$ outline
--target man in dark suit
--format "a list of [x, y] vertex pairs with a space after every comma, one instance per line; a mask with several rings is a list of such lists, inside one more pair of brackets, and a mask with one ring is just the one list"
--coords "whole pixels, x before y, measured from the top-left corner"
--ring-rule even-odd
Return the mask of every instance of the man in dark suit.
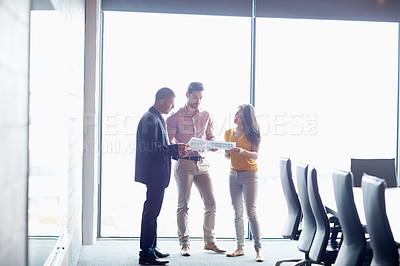
[[166, 131], [165, 122], [161, 114], [168, 114], [174, 106], [175, 93], [169, 88], [161, 88], [156, 94], [154, 105], [144, 114], [139, 122], [137, 130], [136, 149], [135, 181], [145, 184], [147, 188], [146, 197], [143, 208], [141, 227], [139, 262], [142, 265], [163, 265], [169, 263], [169, 261], [158, 259], [168, 257], [169, 253], [162, 253], [157, 247], [157, 218], [160, 212], [164, 196], [165, 188], [169, 185], [171, 170], [171, 156], [185, 155], [186, 144], [178, 144], [170, 145]]

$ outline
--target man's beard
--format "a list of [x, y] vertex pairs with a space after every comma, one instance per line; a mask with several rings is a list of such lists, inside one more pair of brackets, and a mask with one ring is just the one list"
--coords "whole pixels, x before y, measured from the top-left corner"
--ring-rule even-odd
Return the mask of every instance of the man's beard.
[[198, 109], [199, 104], [195, 104], [189, 103], [188, 105], [193, 109]]

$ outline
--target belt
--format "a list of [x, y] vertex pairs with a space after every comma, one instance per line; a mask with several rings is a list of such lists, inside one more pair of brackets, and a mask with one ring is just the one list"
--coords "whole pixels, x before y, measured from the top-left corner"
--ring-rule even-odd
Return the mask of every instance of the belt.
[[193, 157], [178, 157], [181, 159], [196, 161], [196, 162], [201, 161], [206, 158], [199, 156], [195, 156]]
[[241, 172], [248, 172], [248, 170], [241, 170], [231, 169], [229, 170], [234, 171], [238, 173]]

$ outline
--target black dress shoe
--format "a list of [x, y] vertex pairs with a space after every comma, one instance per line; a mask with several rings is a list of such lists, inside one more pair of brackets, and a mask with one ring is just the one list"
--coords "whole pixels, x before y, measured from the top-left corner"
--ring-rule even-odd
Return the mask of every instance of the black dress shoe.
[[171, 255], [168, 253], [163, 253], [157, 248], [155, 248], [154, 251], [155, 255], [159, 258], [165, 258], [167, 257]]
[[163, 261], [158, 259], [157, 257], [153, 256], [150, 256], [146, 257], [139, 257], [139, 264], [142, 265], [164, 265], [170, 262], [168, 261]]

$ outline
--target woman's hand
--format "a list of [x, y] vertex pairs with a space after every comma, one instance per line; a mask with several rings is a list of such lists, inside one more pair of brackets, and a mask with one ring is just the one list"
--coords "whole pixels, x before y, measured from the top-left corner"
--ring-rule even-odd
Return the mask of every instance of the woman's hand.
[[236, 153], [242, 155], [251, 159], [257, 159], [258, 157], [258, 151], [249, 151], [245, 149], [237, 147], [236, 148], [232, 148], [231, 152], [232, 151]]
[[232, 148], [231, 150], [236, 153], [239, 154], [243, 154], [245, 150], [241, 148], [235, 147], [237, 148]]

